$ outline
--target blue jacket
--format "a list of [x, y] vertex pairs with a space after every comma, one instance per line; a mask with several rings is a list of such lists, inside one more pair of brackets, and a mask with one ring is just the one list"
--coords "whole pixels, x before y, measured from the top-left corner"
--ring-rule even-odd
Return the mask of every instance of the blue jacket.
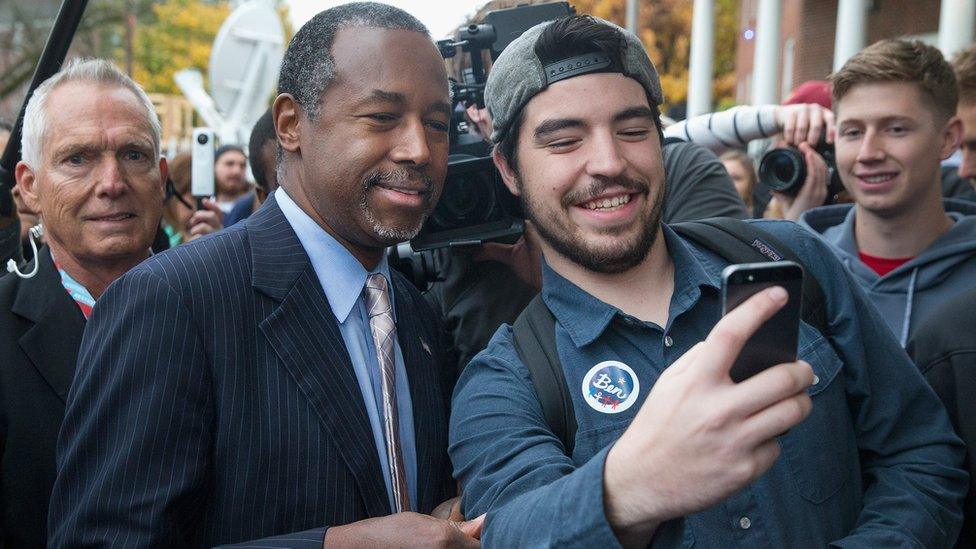
[[807, 211], [801, 217], [800, 224], [820, 235], [829, 243], [863, 288], [903, 347], [928, 313], [952, 298], [973, 287], [976, 280], [976, 204], [964, 200], [943, 199], [946, 212], [955, 222], [954, 226], [916, 257], [882, 277], [877, 274], [860, 260], [854, 233], [855, 208], [850, 204], [824, 206]]
[[[653, 546], [823, 547], [831, 543], [844, 547], [950, 547], [958, 532], [968, 475], [961, 469], [964, 449], [950, 426], [944, 409], [855, 282], [824, 243], [792, 223], [764, 221], [758, 224], [792, 246], [825, 291], [830, 335], [826, 338], [806, 323], [801, 325], [798, 355], [815, 369], [816, 382], [809, 390], [814, 406], [809, 418], [780, 438], [782, 454], [770, 470], [750, 485], [710, 509], [660, 525]], [[465, 369], [455, 391], [449, 449], [462, 490], [465, 516], [488, 513], [483, 543], [497, 547], [601, 547], [617, 545], [603, 508], [603, 465], [608, 449], [628, 426], [664, 368], [705, 337], [720, 317], [720, 273], [725, 263], [715, 255], [693, 247], [665, 227], [665, 236], [676, 270], [668, 323], [662, 327], [633, 318], [602, 302], [547, 269], [542, 296], [556, 318], [556, 343], [576, 412], [578, 430], [571, 458], [546, 424], [527, 370], [513, 349], [511, 329], [505, 325]]]

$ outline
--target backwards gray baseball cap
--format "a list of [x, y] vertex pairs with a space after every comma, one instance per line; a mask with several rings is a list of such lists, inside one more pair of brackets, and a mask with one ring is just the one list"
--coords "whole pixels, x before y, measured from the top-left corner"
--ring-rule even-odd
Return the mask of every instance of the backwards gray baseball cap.
[[553, 83], [571, 77], [598, 72], [619, 72], [639, 82], [644, 88], [654, 105], [659, 105], [664, 101], [657, 72], [638, 37], [625, 29], [599, 18], [590, 17], [595, 23], [611, 27], [619, 31], [624, 38], [625, 48], [620, 54], [621, 66], [616, 66], [611, 58], [600, 52], [573, 56], [544, 65], [535, 54], [535, 45], [542, 32], [551, 22], [542, 23], [529, 29], [508, 45], [494, 63], [488, 76], [485, 92], [485, 102], [492, 119], [493, 129], [491, 140], [496, 143], [503, 138], [520, 110], [536, 95]]

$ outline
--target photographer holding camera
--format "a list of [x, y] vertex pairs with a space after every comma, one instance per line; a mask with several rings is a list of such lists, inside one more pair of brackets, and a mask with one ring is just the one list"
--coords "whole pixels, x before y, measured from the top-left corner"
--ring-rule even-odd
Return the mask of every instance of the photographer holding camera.
[[837, 172], [854, 203], [818, 207], [803, 214], [800, 222], [826, 240], [854, 274], [903, 346], [929, 311], [972, 287], [976, 272], [976, 204], [941, 197], [940, 163], [954, 152], [962, 139], [962, 125], [956, 114], [958, 98], [957, 83], [953, 70], [938, 49], [916, 41], [888, 40], [875, 43], [850, 59], [831, 79], [837, 128], [836, 147]]
[[842, 190], [832, 166], [834, 118], [831, 108], [829, 83], [821, 81], [809, 81], [797, 87], [783, 105], [739, 106], [723, 111], [701, 115], [668, 126], [664, 132], [665, 138], [677, 138], [701, 144], [717, 154], [744, 148], [752, 141], [774, 136], [771, 149], [764, 155], [759, 167], [759, 183], [753, 192], [753, 216], [796, 221], [804, 211], [822, 205]]

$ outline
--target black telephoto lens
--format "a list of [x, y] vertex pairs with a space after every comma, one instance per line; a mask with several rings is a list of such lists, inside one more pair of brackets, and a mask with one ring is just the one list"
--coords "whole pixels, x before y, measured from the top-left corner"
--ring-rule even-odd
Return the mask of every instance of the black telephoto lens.
[[207, 144], [208, 140], [208, 136], [205, 134], [202, 134], [198, 135], [197, 140], [199, 144], [203, 145]]
[[767, 152], [761, 160], [758, 174], [759, 180], [771, 190], [795, 195], [800, 189], [806, 177], [806, 168], [803, 154], [797, 150], [788, 148], [779, 148]]

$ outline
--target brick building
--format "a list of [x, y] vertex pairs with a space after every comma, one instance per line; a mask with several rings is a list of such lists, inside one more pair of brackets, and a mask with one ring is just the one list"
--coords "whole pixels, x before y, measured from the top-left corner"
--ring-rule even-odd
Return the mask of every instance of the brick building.
[[[825, 78], [832, 70], [838, 9], [838, 0], [782, 0], [781, 34], [780, 38], [781, 54], [778, 90], [781, 98], [785, 98], [793, 88], [805, 81]], [[885, 38], [906, 37], [917, 38], [936, 46], [940, 14], [941, 0], [873, 0], [867, 4], [867, 45]], [[739, 15], [740, 32], [737, 45], [736, 62], [737, 83], [736, 103], [750, 103], [754, 55], [756, 23], [759, 0], [741, 0]]]

